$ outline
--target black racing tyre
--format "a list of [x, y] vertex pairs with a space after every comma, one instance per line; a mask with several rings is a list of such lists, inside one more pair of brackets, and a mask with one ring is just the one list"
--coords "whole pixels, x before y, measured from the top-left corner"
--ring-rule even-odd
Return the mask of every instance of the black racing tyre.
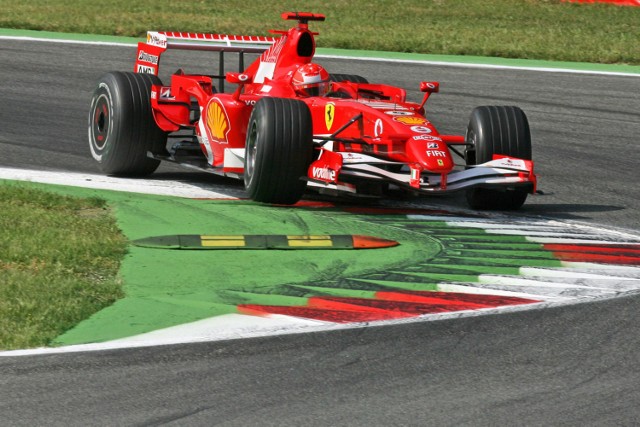
[[363, 77], [358, 75], [340, 74], [330, 74], [330, 81], [337, 82], [345, 82], [360, 83], [367, 84], [369, 83], [367, 79]]
[[[520, 108], [513, 106], [482, 106], [476, 108], [472, 111], [466, 135], [467, 148], [465, 152], [466, 165], [478, 165], [492, 160], [494, 154], [501, 154], [528, 160], [532, 160], [532, 154], [530, 130], [526, 115]], [[519, 209], [524, 203], [531, 188], [523, 187], [503, 189], [480, 188], [467, 189], [466, 195], [469, 206], [475, 209], [500, 210], [512, 210]]]
[[302, 196], [306, 188], [306, 181], [302, 179], [307, 176], [307, 171], [312, 159], [313, 149], [311, 112], [304, 102], [299, 100], [265, 97], [257, 102], [250, 116], [247, 133], [244, 169], [244, 184], [249, 196], [254, 201], [279, 204], [295, 204]]
[[88, 135], [91, 154], [99, 164], [101, 170], [109, 175], [122, 176], [144, 176], [153, 173], [157, 168], [160, 162], [147, 156], [147, 152], [164, 153], [166, 149], [167, 134], [158, 127], [152, 115], [151, 102], [151, 85], [162, 85], [160, 79], [156, 75], [128, 72], [109, 72], [101, 77], [92, 96], [88, 122]]

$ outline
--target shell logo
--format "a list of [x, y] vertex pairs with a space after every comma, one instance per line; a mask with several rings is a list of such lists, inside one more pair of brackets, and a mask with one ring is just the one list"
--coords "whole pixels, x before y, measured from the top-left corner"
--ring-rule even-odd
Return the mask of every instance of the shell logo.
[[424, 118], [416, 116], [398, 116], [393, 118], [393, 120], [402, 123], [406, 125], [419, 125], [426, 124], [427, 122]]
[[212, 100], [207, 108], [206, 123], [212, 138], [221, 142], [227, 142], [226, 136], [229, 130], [229, 124], [227, 116], [222, 106], [213, 100]]

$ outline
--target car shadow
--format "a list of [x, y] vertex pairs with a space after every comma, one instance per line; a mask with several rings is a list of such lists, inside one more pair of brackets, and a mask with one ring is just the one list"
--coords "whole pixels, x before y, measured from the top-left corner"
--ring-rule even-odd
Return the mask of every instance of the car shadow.
[[[464, 193], [458, 193], [431, 197], [391, 194], [383, 198], [338, 197], [329, 195], [323, 195], [309, 190], [305, 195], [303, 199], [312, 202], [328, 202], [340, 207], [356, 205], [405, 208], [410, 207], [416, 207], [441, 208], [469, 212]], [[153, 179], [161, 181], [176, 181], [194, 186], [205, 190], [214, 191], [232, 198], [246, 199], [247, 197], [242, 180], [226, 177], [204, 172], [187, 170], [169, 164], [169, 167], [161, 167], [159, 171], [153, 174]], [[535, 216], [571, 220], [587, 220], [592, 219], [593, 214], [623, 211], [627, 207], [614, 205], [563, 203], [526, 203], [520, 210], [508, 212], [502, 211], [504, 213], [515, 216]], [[490, 211], [478, 211], [478, 213], [490, 214]]]

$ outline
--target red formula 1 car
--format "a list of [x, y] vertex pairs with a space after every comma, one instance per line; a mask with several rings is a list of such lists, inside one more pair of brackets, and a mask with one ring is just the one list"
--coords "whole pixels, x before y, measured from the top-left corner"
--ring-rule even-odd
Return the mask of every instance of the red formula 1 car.
[[[271, 31], [280, 37], [262, 37], [183, 33], [149, 32], [146, 43], [139, 43], [134, 72], [113, 72], [105, 74], [98, 83], [92, 98], [88, 129], [91, 153], [105, 173], [123, 176], [140, 176], [152, 173], [162, 161], [171, 161], [228, 176], [243, 178], [249, 197], [260, 202], [290, 204], [297, 202], [308, 188], [327, 193], [343, 193], [366, 196], [383, 196], [390, 187], [426, 194], [439, 194], [464, 190], [471, 207], [485, 209], [518, 209], [537, 186], [531, 158], [531, 139], [527, 118], [520, 108], [508, 106], [483, 106], [473, 110], [465, 136], [440, 134], [425, 116], [425, 105], [430, 95], [439, 89], [438, 82], [422, 81], [419, 89], [425, 94], [421, 103], [407, 102], [405, 89], [382, 84], [371, 84], [361, 76], [330, 73], [313, 62], [316, 33], [309, 31], [309, 21], [323, 21], [325, 16], [309, 13], [283, 13], [283, 19], [298, 21], [289, 31]], [[220, 52], [219, 75], [192, 75], [180, 70], [173, 74], [169, 85], [163, 84], [157, 76], [161, 55], [171, 48]], [[238, 57], [238, 72], [224, 72], [224, 54], [230, 52]], [[260, 54], [248, 67], [244, 66], [245, 54]], [[228, 93], [224, 92], [225, 83], [236, 86]], [[455, 166], [454, 156], [459, 156], [461, 165]]]

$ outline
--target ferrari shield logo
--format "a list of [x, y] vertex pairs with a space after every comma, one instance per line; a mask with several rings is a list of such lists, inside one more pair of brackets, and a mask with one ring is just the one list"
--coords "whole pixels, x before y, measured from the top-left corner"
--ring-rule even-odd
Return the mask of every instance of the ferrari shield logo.
[[335, 110], [335, 105], [332, 103], [327, 103], [325, 107], [325, 121], [327, 130], [330, 130], [332, 126], [334, 120]]

